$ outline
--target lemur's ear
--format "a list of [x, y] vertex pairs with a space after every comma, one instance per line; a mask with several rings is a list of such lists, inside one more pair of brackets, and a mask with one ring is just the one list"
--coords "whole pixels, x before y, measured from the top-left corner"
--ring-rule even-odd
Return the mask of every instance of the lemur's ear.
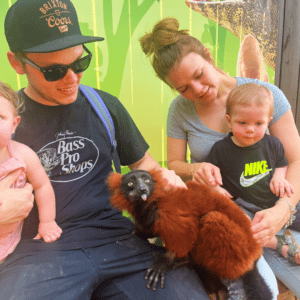
[[121, 189], [122, 179], [123, 176], [119, 173], [115, 173], [113, 172], [109, 174], [109, 175], [106, 182], [109, 188], [111, 195], [110, 202], [113, 207], [118, 209], [121, 212], [125, 210], [129, 212], [132, 216], [133, 214], [133, 206], [127, 198], [125, 198], [123, 194]]
[[111, 172], [108, 177], [106, 183], [108, 186], [111, 193], [114, 194], [121, 193], [121, 190], [122, 176], [120, 173], [115, 172]]

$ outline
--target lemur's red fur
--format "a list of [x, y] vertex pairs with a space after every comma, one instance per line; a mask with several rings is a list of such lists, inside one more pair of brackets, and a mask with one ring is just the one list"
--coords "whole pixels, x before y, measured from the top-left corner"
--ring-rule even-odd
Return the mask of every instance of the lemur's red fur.
[[[191, 181], [187, 183], [188, 189], [178, 188], [174, 189], [169, 192], [164, 192], [163, 187], [166, 182], [161, 176], [160, 171], [149, 171], [155, 182], [153, 194], [147, 200], [147, 204], [157, 200], [158, 206], [157, 215], [154, 227], [154, 234], [160, 237], [164, 242], [167, 250], [174, 252], [178, 258], [187, 257], [189, 253], [197, 264], [203, 266], [212, 273], [221, 278], [236, 279], [252, 269], [254, 263], [262, 254], [262, 249], [253, 237], [250, 227], [250, 220], [234, 202], [226, 197], [220, 194], [210, 187]], [[112, 194], [111, 201], [112, 205], [121, 210], [127, 210], [135, 218], [132, 205], [123, 195], [120, 187], [122, 179], [122, 175], [117, 173], [112, 173], [109, 177], [107, 182]]]

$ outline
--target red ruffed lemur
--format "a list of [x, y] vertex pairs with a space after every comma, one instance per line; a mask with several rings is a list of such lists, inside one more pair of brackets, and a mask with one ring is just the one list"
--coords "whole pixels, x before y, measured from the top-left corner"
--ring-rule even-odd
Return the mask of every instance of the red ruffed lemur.
[[175, 188], [168, 192], [163, 191], [166, 180], [162, 178], [160, 171], [148, 171], [135, 170], [124, 175], [117, 173], [111, 173], [107, 179], [107, 183], [111, 193], [111, 203], [113, 207], [117, 208], [121, 211], [126, 210], [131, 214], [135, 221], [135, 233], [143, 238], [159, 236], [164, 243], [167, 252], [154, 263], [147, 273], [148, 287], [153, 286], [154, 291], [159, 277], [163, 288], [165, 271], [179, 266], [190, 260], [197, 266], [221, 280], [242, 278], [245, 291], [248, 299], [252, 300], [265, 300], [272, 299], [272, 293], [257, 269], [256, 263], [262, 254], [262, 248], [253, 237], [250, 225], [250, 220], [233, 201], [206, 185], [190, 181], [187, 185], [187, 189], [181, 188]]

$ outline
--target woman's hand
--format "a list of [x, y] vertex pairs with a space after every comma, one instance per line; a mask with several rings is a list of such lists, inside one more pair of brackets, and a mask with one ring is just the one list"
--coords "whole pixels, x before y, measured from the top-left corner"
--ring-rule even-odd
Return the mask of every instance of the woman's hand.
[[218, 186], [214, 188], [216, 189], [215, 190], [221, 194], [227, 197], [227, 198], [231, 198], [230, 199], [234, 197], [225, 189], [219, 186]]
[[203, 163], [194, 164], [193, 167], [192, 174], [193, 172], [193, 180], [198, 182], [203, 183], [203, 181], [207, 184], [213, 187], [215, 187], [223, 184], [221, 175], [220, 170], [219, 168], [212, 164], [203, 162]]
[[21, 221], [27, 217], [33, 206], [34, 197], [32, 193], [33, 190], [31, 185], [27, 182], [24, 187], [25, 188], [17, 189], [10, 188], [10, 187], [20, 175], [20, 170], [16, 170], [3, 179], [0, 183], [0, 226], [17, 222]]
[[251, 224], [251, 230], [252, 228], [254, 238], [257, 239], [258, 243], [263, 247], [274, 235], [278, 233], [289, 219], [290, 217], [290, 209], [288, 205], [283, 202], [285, 201], [279, 201], [274, 207], [257, 212], [254, 217]]

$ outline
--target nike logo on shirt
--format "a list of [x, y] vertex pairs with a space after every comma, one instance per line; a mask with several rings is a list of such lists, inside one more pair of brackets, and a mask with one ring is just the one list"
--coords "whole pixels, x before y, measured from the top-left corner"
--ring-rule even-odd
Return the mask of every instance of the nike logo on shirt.
[[244, 170], [240, 178], [240, 182], [241, 186], [246, 187], [248, 187], [254, 184], [269, 174], [269, 172], [273, 169], [268, 169], [267, 171], [251, 178], [247, 179], [244, 176]]

